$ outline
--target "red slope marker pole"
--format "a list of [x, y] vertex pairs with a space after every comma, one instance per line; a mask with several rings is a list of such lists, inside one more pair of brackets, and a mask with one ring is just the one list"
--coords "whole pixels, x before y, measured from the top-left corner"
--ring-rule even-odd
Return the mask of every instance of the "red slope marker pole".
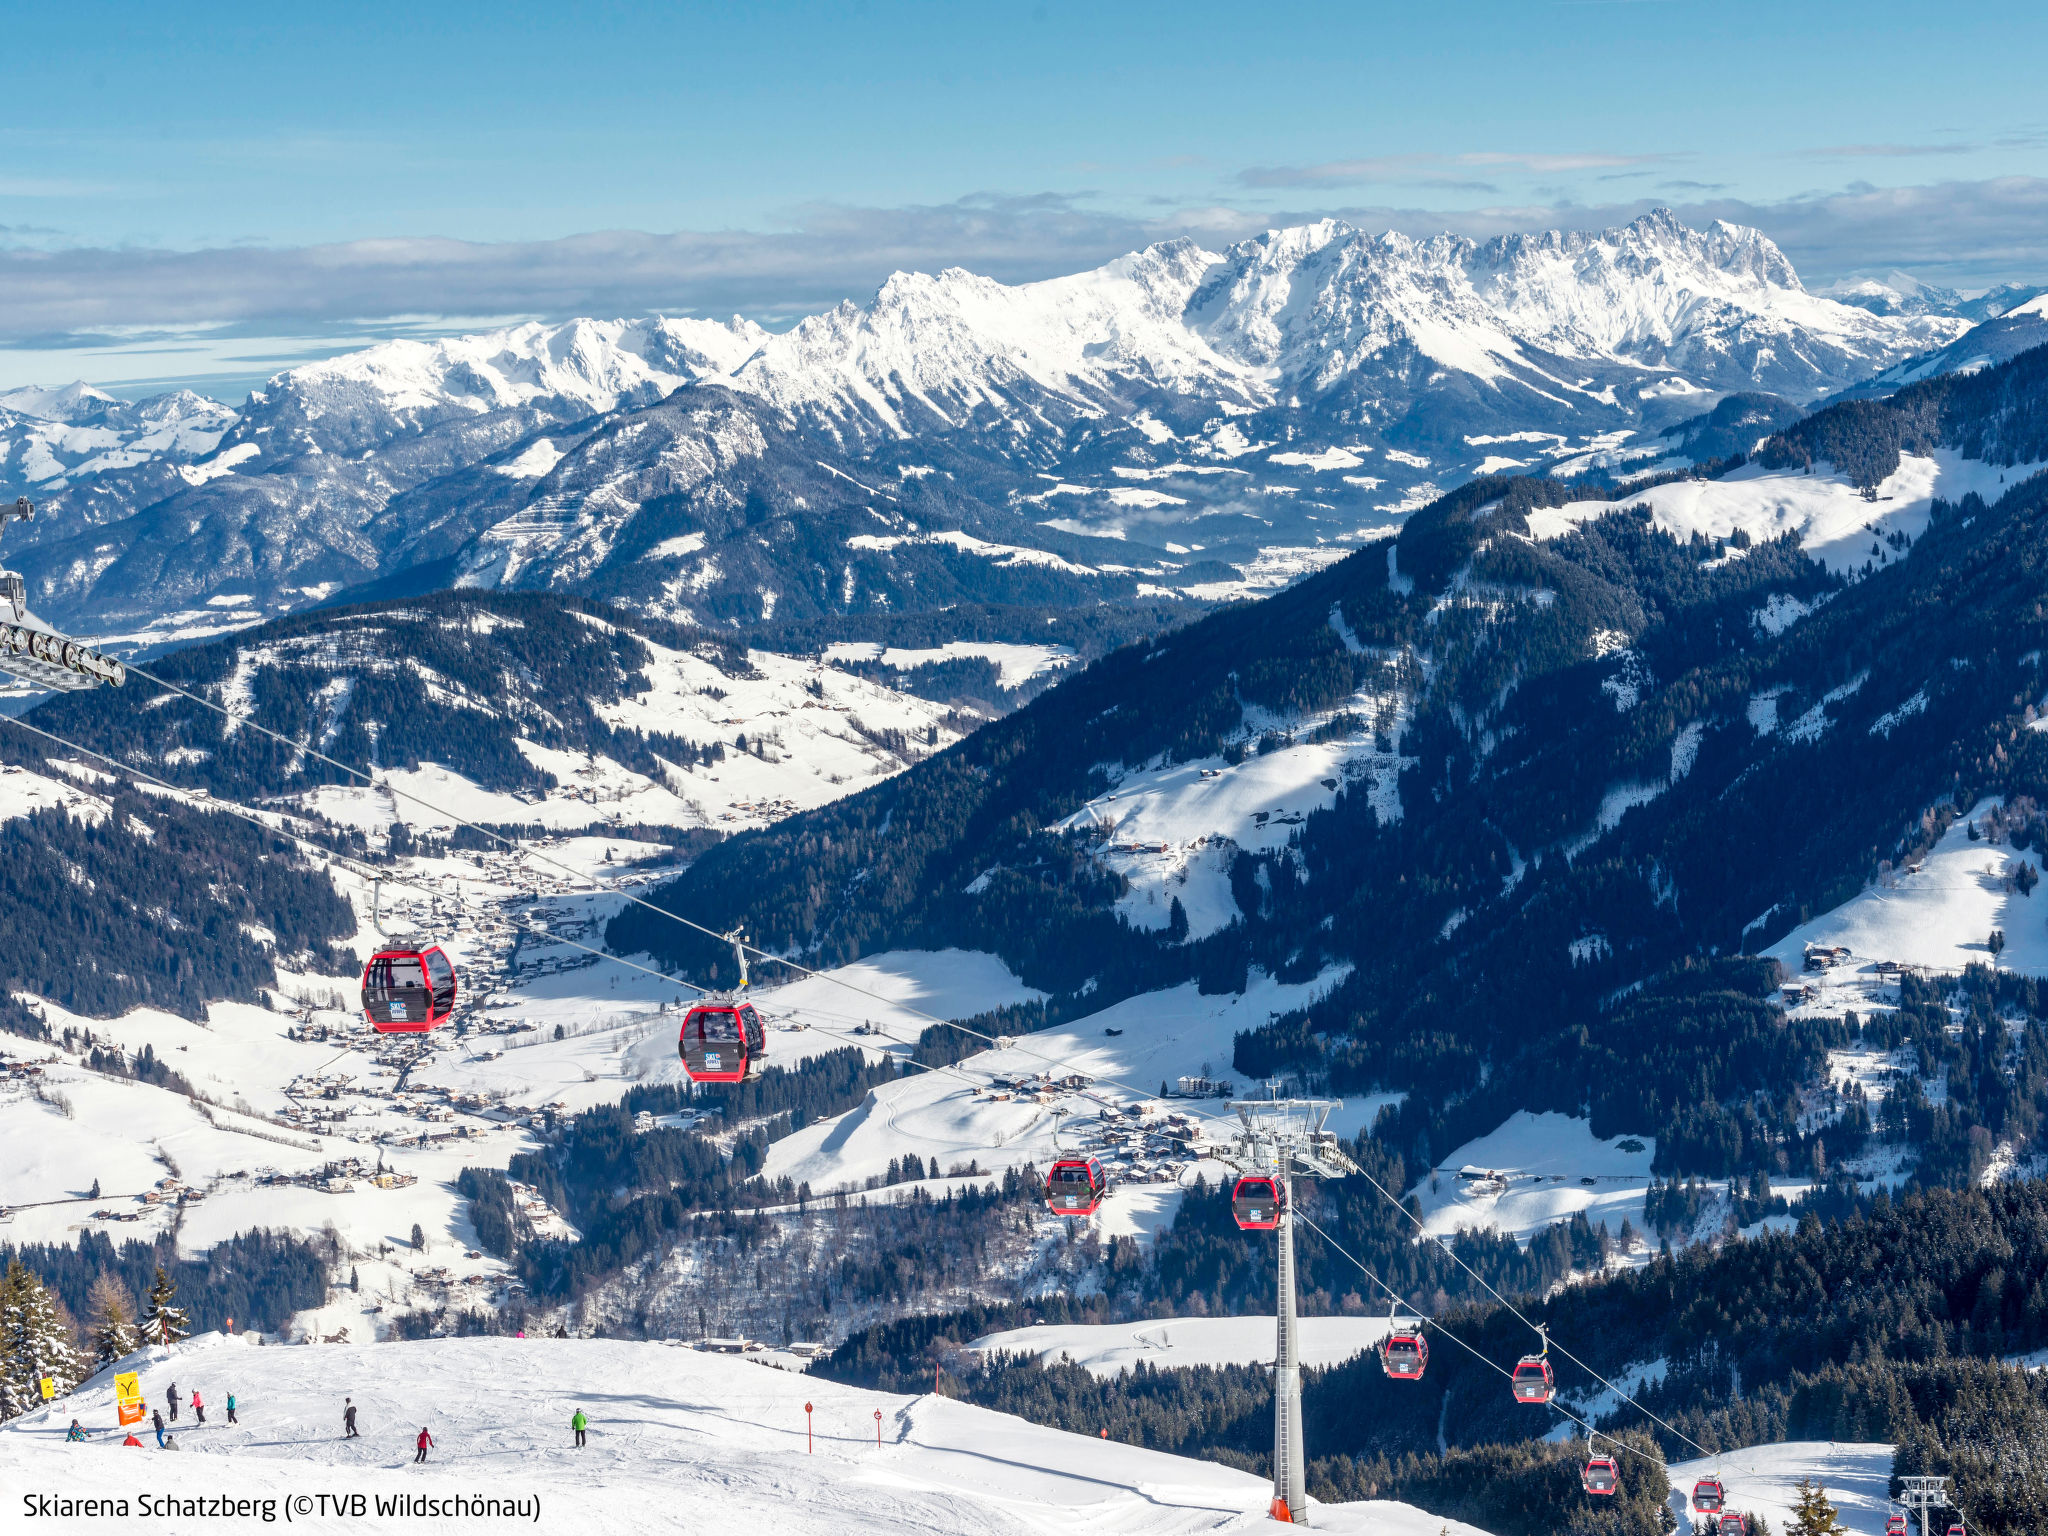
[[876, 1409], [873, 1416], [876, 1422], [877, 1444], [879, 1450], [882, 1444], [881, 1435], [881, 1423], [883, 1415], [880, 1409]]
[[813, 1404], [807, 1401], [804, 1405], [804, 1410], [806, 1414], [807, 1442], [807, 1454], [814, 1454], [814, 1445], [812, 1431], [812, 1418]]

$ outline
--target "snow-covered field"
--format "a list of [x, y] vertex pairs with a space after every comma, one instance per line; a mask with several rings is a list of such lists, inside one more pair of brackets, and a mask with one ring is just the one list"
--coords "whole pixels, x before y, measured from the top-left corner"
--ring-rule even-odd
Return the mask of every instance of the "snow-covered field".
[[[1174, 1112], [1200, 1118], [1214, 1138], [1236, 1124], [1221, 1103], [1160, 1099], [1149, 1092], [1157, 1084], [1227, 1070], [1236, 1033], [1313, 999], [1342, 979], [1334, 970], [1310, 984], [1282, 984], [1255, 972], [1244, 995], [1202, 995], [1194, 983], [1133, 997], [1066, 1026], [1019, 1037], [1010, 1048], [979, 1051], [950, 1072], [917, 1073], [876, 1090], [865, 1104], [846, 1115], [808, 1127], [772, 1146], [764, 1174], [807, 1182], [818, 1192], [880, 1174], [907, 1149], [948, 1167], [976, 1159], [985, 1170], [1045, 1161], [1055, 1154], [1054, 1121], [1061, 1120], [1058, 1147], [1068, 1152], [1084, 1148], [1104, 1154], [1118, 1188], [1105, 1207], [1104, 1233], [1150, 1229], [1168, 1210], [1177, 1180], [1189, 1173], [1194, 1156], [1163, 1151], [1165, 1117]], [[1361, 1097], [1331, 1119], [1331, 1128], [1353, 1135], [1388, 1099]], [[1043, 1087], [1044, 1078], [1090, 1078], [1091, 1086], [1075, 1089]], [[1130, 1118], [1119, 1111], [1145, 1103], [1154, 1107], [1148, 1115]], [[766, 993], [763, 1005], [774, 1008], [776, 993]]]
[[1656, 1150], [1654, 1137], [1623, 1137], [1603, 1142], [1592, 1135], [1589, 1121], [1553, 1112], [1536, 1114], [1519, 1111], [1493, 1133], [1459, 1147], [1442, 1159], [1439, 1169], [1409, 1192], [1420, 1202], [1427, 1230], [1446, 1238], [1459, 1229], [1493, 1229], [1525, 1241], [1538, 1230], [1582, 1212], [1596, 1228], [1604, 1220], [1617, 1234], [1623, 1218], [1644, 1228], [1644, 1199]]
[[1704, 1475], [1718, 1475], [1726, 1486], [1726, 1509], [1764, 1517], [1776, 1532], [1790, 1527], [1799, 1478], [1809, 1478], [1824, 1487], [1844, 1526], [1861, 1536], [1882, 1532], [1887, 1514], [1899, 1512], [1886, 1501], [1895, 1448], [1889, 1444], [1842, 1442], [1789, 1442], [1745, 1448], [1714, 1458], [1672, 1464], [1669, 1469], [1673, 1488], [1689, 1496], [1695, 1482]]
[[[1042, 1325], [1003, 1331], [976, 1339], [971, 1347], [981, 1352], [1030, 1355], [1048, 1363], [1064, 1359], [1082, 1366], [1098, 1377], [1111, 1377], [1139, 1362], [1155, 1368], [1271, 1363], [1276, 1352], [1276, 1320], [1271, 1316], [1183, 1318], [1102, 1325]], [[1304, 1366], [1335, 1366], [1377, 1346], [1390, 1325], [1385, 1317], [1309, 1317], [1300, 1319], [1299, 1355]]]
[[829, 666], [847, 662], [878, 662], [890, 668], [905, 670], [967, 658], [987, 660], [997, 667], [1000, 688], [1013, 691], [1036, 679], [1068, 668], [1075, 658], [1071, 646], [962, 641], [929, 648], [885, 647], [875, 642], [842, 642], [826, 647], [822, 657]]
[[2048, 976], [2048, 906], [2005, 886], [2022, 861], [2040, 864], [2040, 852], [2020, 853], [2006, 844], [1970, 840], [1969, 825], [1985, 816], [1998, 802], [1986, 799], [1948, 829], [1917, 870], [1897, 873], [1890, 884], [1870, 886], [1847, 902], [1796, 928], [1766, 952], [1800, 979], [1805, 944], [1846, 945], [1857, 962], [1889, 961], [1947, 971], [1993, 962], [1988, 940], [1994, 928], [2006, 933], [2006, 947], [1997, 958], [1999, 968]]
[[[263, 1347], [210, 1335], [126, 1362], [141, 1367], [145, 1401], [160, 1405], [171, 1384], [208, 1397], [211, 1423], [202, 1428], [180, 1419], [177, 1453], [120, 1445], [110, 1371], [55, 1407], [0, 1429], [0, 1479], [13, 1491], [77, 1498], [127, 1496], [224, 1496], [274, 1501], [268, 1520], [314, 1532], [520, 1528], [567, 1532], [773, 1529], [788, 1536], [977, 1531], [999, 1536], [1071, 1536], [1076, 1530], [1148, 1536], [1264, 1529], [1271, 1484], [1225, 1467], [1039, 1426], [942, 1397], [878, 1394], [730, 1357], [647, 1342], [473, 1339], [382, 1345], [371, 1351]], [[1378, 1502], [1314, 1508], [1320, 1529], [1388, 1536], [1486, 1536], [1405, 1505]], [[376, 1502], [405, 1496], [539, 1501], [495, 1518], [399, 1515]], [[261, 1507], [242, 1518], [154, 1518], [156, 1530], [252, 1530], [267, 1523]], [[104, 1519], [38, 1519], [39, 1530], [100, 1530]], [[365, 1498], [362, 1515], [321, 1509], [319, 1495]], [[358, 1405], [361, 1438], [340, 1438], [343, 1397]], [[426, 1466], [413, 1466], [414, 1437], [425, 1426], [436, 1441]], [[568, 1421], [580, 1408], [590, 1419], [587, 1447], [574, 1448]], [[62, 1441], [74, 1414], [95, 1436], [83, 1446]], [[221, 1405], [233, 1391], [241, 1425], [226, 1426]]]
[[[1894, 532], [1915, 540], [1925, 530], [1932, 500], [1939, 498], [1954, 503], [1973, 491], [1989, 503], [2045, 466], [2039, 464], [2008, 467], [1965, 458], [1949, 449], [1937, 449], [1931, 457], [1903, 455], [1898, 469], [1877, 487], [1877, 501], [1867, 501], [1845, 477], [1830, 473], [1808, 474], [1746, 466], [1718, 480], [1684, 480], [1624, 497], [1625, 505], [1649, 505], [1658, 524], [1683, 539], [1695, 533], [1722, 539], [1741, 529], [1759, 542], [1797, 531], [1805, 551], [1837, 573], [1860, 569], [1867, 562], [1881, 567], [1899, 556], [1881, 541]], [[1555, 537], [1615, 509], [1614, 501], [1576, 502], [1530, 514], [1531, 533], [1538, 538]]]

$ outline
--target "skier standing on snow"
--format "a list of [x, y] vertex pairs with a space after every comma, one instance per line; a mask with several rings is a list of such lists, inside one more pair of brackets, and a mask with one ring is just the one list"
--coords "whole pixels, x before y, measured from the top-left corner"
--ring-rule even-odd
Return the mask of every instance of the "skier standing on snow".
[[152, 1417], [158, 1445], [160, 1449], [164, 1448], [165, 1438], [165, 1422], [161, 1410], [152, 1410]]
[[205, 1424], [205, 1411], [200, 1392], [196, 1388], [190, 1397], [190, 1403], [195, 1413], [197, 1423]]
[[238, 1423], [236, 1412], [237, 1401], [234, 1392], [227, 1394], [226, 1405], [227, 1423], [232, 1424]]
[[583, 1411], [579, 1408], [572, 1417], [571, 1426], [574, 1433], [574, 1442], [577, 1449], [585, 1446], [588, 1420]]
[[417, 1450], [415, 1464], [424, 1463], [427, 1459], [427, 1452], [434, 1442], [427, 1428], [423, 1426], [420, 1430], [416, 1443]]
[[170, 1411], [170, 1419], [174, 1424], [177, 1420], [180, 1400], [176, 1385], [173, 1381], [169, 1387], [167, 1395], [168, 1404]]
[[351, 1399], [345, 1397], [344, 1422], [344, 1438], [355, 1437], [360, 1437], [356, 1426], [357, 1410]]

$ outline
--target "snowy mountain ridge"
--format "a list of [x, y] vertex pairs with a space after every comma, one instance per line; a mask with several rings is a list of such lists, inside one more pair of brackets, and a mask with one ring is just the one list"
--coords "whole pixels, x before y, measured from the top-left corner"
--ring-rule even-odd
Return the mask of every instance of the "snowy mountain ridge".
[[[866, 304], [844, 303], [776, 335], [745, 319], [648, 318], [532, 323], [430, 342], [399, 340], [277, 374], [237, 412], [159, 432], [157, 457], [118, 441], [0, 461], [52, 514], [18, 535], [41, 606], [64, 622], [107, 628], [236, 593], [277, 611], [418, 568], [421, 581], [477, 580], [558, 586], [606, 576], [612, 595], [680, 608], [675, 570], [626, 571], [708, 527], [676, 526], [642, 541], [631, 532], [674, 480], [648, 411], [679, 391], [715, 391], [755, 418], [739, 435], [786, 439], [783, 455], [725, 455], [691, 483], [698, 506], [778, 504], [797, 514], [864, 514], [943, 487], [941, 525], [1073, 558], [1056, 533], [1127, 539], [1203, 557], [1211, 585], [1275, 560], [1300, 570], [1375, 532], [1475, 475], [1517, 471], [1565, 475], [1689, 462], [1660, 432], [1741, 391], [1807, 402], [1952, 341], [1968, 323], [1945, 314], [1880, 314], [1807, 291], [1786, 256], [1759, 231], [1725, 223], [1694, 230], [1662, 210], [1612, 230], [1470, 238], [1367, 233], [1333, 220], [1269, 231], [1215, 253], [1188, 239], [1165, 241], [1078, 274], [1012, 285], [960, 269], [892, 275]], [[555, 480], [598, 437], [613, 465], [602, 540], [558, 561], [502, 557], [591, 507]], [[728, 623], [762, 623], [775, 609], [755, 588], [786, 592], [840, 561], [792, 549], [789, 563], [722, 595]], [[22, 394], [22, 409], [116, 412], [76, 388]], [[848, 613], [883, 600], [880, 587], [840, 581]], [[42, 438], [88, 428], [43, 422]]]

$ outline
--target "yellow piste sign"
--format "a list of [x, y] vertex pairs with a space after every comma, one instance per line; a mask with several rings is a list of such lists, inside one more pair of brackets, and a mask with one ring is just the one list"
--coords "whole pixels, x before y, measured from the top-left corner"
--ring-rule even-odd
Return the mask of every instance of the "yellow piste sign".
[[115, 1378], [118, 1423], [123, 1426], [140, 1422], [145, 1415], [138, 1373], [123, 1373]]
[[40, 1379], [40, 1388], [42, 1397], [46, 1401], [52, 1400], [55, 1395], [55, 1383], [53, 1377], [43, 1375]]

